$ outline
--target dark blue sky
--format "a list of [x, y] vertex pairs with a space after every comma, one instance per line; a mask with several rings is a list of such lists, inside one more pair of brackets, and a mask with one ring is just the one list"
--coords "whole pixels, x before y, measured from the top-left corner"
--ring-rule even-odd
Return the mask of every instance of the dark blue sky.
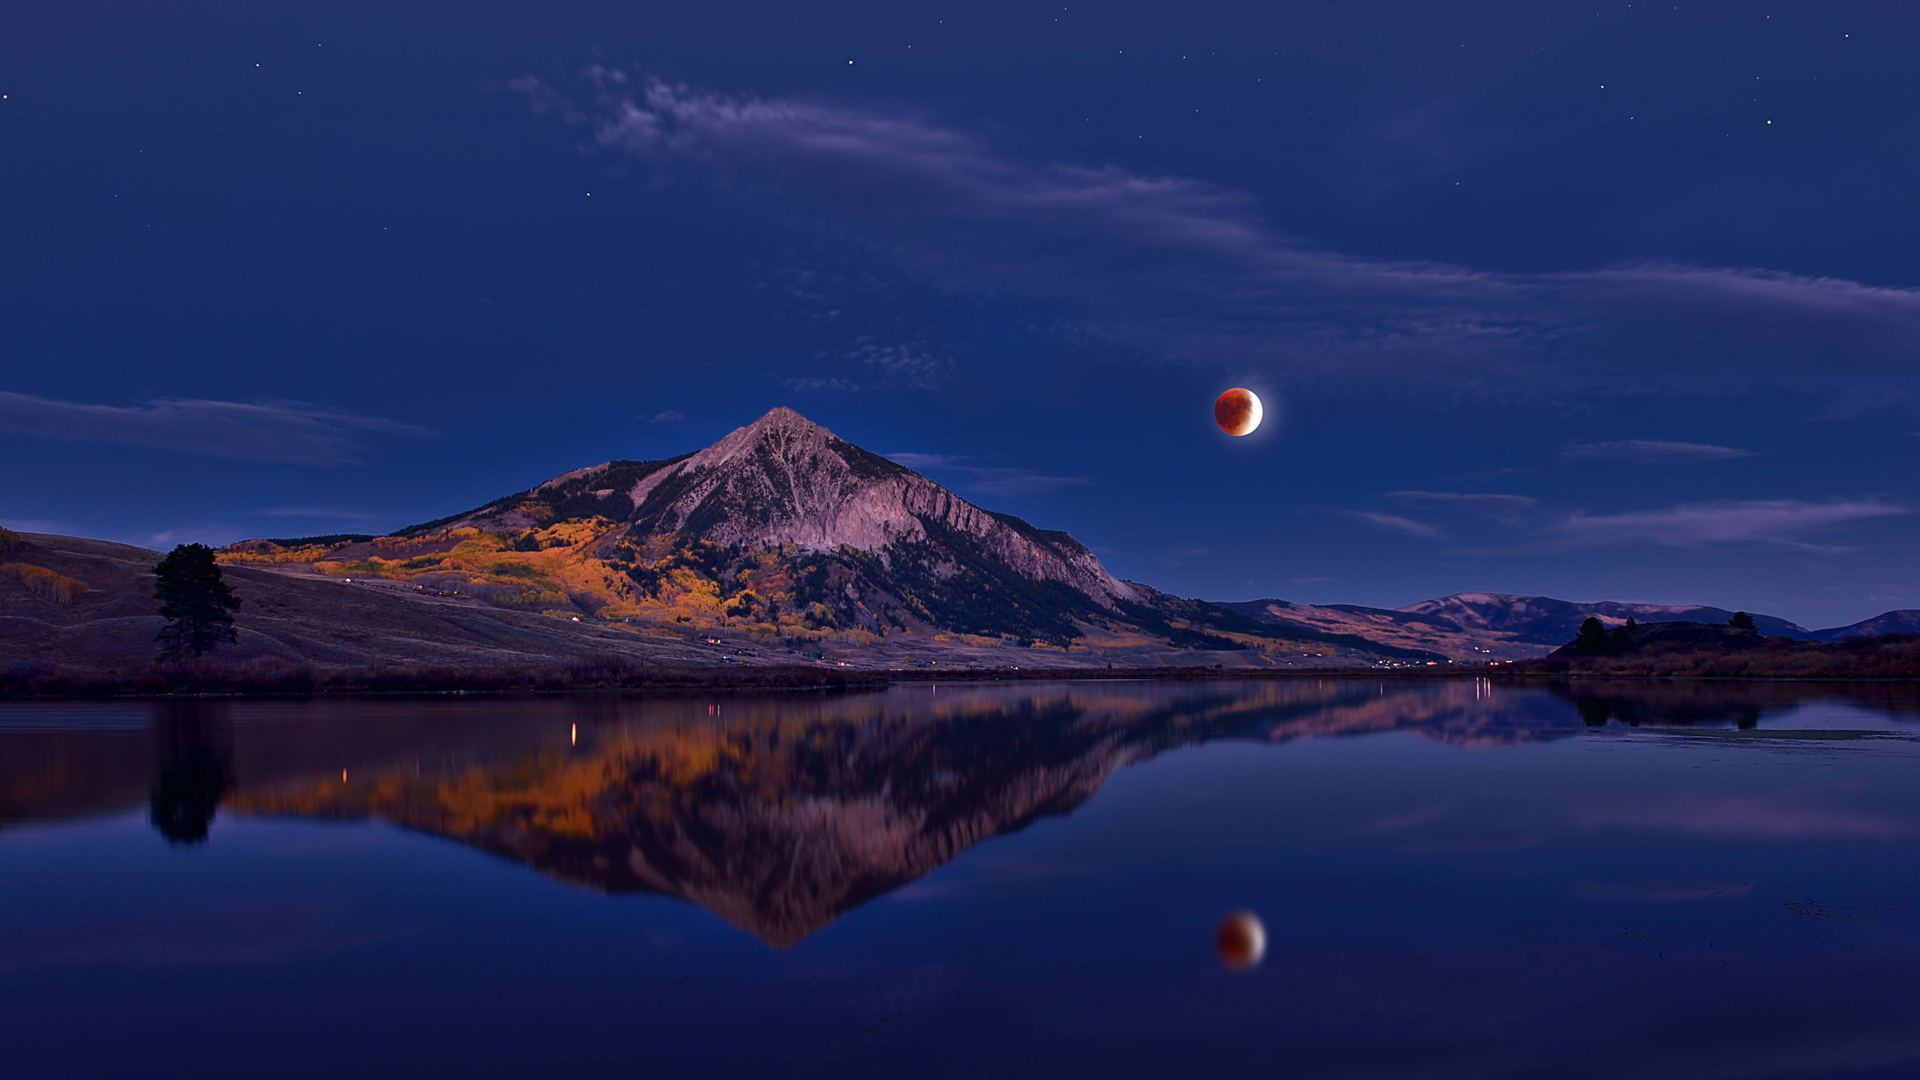
[[[783, 403], [994, 508], [1080, 536], [1118, 573], [1185, 595], [1398, 605], [1461, 589], [1714, 604], [1829, 626], [1919, 602], [1920, 89], [1911, 54], [1920, 15], [1899, 4], [1430, 3], [814, 5], [579, 3], [77, 3], [11, 10], [0, 39], [0, 523], [148, 543], [390, 529], [457, 511], [585, 463], [691, 451]], [[1268, 399], [1268, 425], [1238, 442], [1211, 426], [1212, 397], [1237, 384]]]

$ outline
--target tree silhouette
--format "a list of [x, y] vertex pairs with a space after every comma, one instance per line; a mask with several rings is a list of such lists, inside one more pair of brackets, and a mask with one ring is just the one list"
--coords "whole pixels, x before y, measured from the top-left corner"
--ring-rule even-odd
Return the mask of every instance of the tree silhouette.
[[156, 582], [155, 599], [161, 602], [160, 614], [166, 621], [155, 640], [162, 646], [158, 658], [163, 661], [200, 657], [222, 642], [237, 643], [232, 614], [241, 604], [224, 580], [211, 548], [198, 543], [178, 546], [154, 567]]
[[205, 842], [222, 796], [232, 784], [233, 775], [219, 717], [210, 708], [196, 703], [170, 702], [159, 706], [154, 725], [156, 744], [156, 776], [150, 802], [150, 820], [170, 844], [191, 845]]
[[1728, 621], [1728, 625], [1736, 630], [1752, 633], [1757, 633], [1757, 626], [1752, 616], [1743, 611], [1737, 611]]
[[1632, 651], [1634, 647], [1631, 624], [1613, 628], [1609, 637], [1609, 654], [1620, 654]]
[[1582, 624], [1574, 642], [1575, 650], [1578, 655], [1585, 656], [1606, 655], [1610, 650], [1610, 640], [1606, 629], [1597, 617], [1589, 617]]

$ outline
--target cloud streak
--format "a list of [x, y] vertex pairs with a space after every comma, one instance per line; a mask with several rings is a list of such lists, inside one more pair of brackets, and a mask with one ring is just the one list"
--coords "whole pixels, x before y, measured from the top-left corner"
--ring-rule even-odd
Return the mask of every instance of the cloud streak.
[[140, 446], [248, 460], [315, 465], [338, 465], [358, 462], [368, 436], [437, 437], [437, 433], [425, 427], [297, 402], [250, 403], [178, 398], [160, 399], [133, 406], [88, 404], [0, 391], [0, 431], [17, 435]]
[[1561, 529], [1569, 546], [1597, 547], [1640, 542], [1680, 548], [1732, 543], [1761, 543], [1813, 548], [1800, 537], [1844, 524], [1910, 513], [1909, 508], [1875, 500], [1842, 500], [1820, 503], [1792, 500], [1722, 501], [1681, 505], [1668, 509], [1604, 515], [1573, 514]]
[[1437, 527], [1402, 516], [1368, 511], [1353, 510], [1336, 512], [1341, 516], [1363, 521], [1383, 528], [1419, 537], [1437, 539], [1444, 535]]
[[1090, 338], [1166, 358], [1260, 366], [1266, 370], [1350, 376], [1367, 364], [1443, 378], [1467, 373], [1489, 390], [1509, 376], [1564, 384], [1759, 381], [1805, 382], [1839, 373], [1904, 379], [1920, 373], [1920, 291], [1758, 269], [1647, 262], [1551, 273], [1501, 273], [1436, 262], [1370, 259], [1327, 251], [1271, 225], [1248, 194], [1187, 177], [1143, 175], [1117, 166], [1026, 161], [917, 111], [861, 104], [737, 95], [664, 82], [596, 66], [584, 75], [595, 101], [591, 115], [536, 78], [515, 81], [537, 111], [590, 120], [596, 143], [662, 170], [693, 170], [723, 183], [790, 195], [884, 231], [912, 260], [942, 281], [1060, 301], [1074, 311]]
[[1610, 459], [1649, 464], [1705, 462], [1736, 459], [1754, 456], [1752, 450], [1709, 444], [1655, 440], [1625, 440], [1623, 441], [1573, 444], [1562, 449], [1560, 457], [1572, 461]]
[[1018, 497], [1050, 494], [1065, 488], [1090, 484], [1090, 479], [1079, 477], [1045, 475], [1025, 468], [978, 464], [964, 456], [900, 452], [887, 455], [890, 460], [920, 472], [933, 471], [959, 472], [972, 478], [964, 485], [970, 493], [975, 493]]

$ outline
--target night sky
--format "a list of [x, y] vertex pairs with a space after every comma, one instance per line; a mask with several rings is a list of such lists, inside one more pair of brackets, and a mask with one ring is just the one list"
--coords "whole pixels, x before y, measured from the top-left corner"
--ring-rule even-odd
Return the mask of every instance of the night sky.
[[[1748, 608], [1823, 627], [1920, 604], [1920, 83], [1913, 57], [1920, 8], [1881, 3], [1447, 3], [1352, 0], [1222, 4], [232, 3], [63, 3], [9, 7], [0, 38], [0, 524], [149, 544], [387, 530], [456, 512], [586, 463], [689, 452], [783, 404], [992, 508], [1074, 533], [1120, 575], [1188, 596], [1396, 606], [1464, 589]], [[1267, 424], [1242, 441], [1212, 426], [1214, 395], [1238, 384], [1266, 398]]]

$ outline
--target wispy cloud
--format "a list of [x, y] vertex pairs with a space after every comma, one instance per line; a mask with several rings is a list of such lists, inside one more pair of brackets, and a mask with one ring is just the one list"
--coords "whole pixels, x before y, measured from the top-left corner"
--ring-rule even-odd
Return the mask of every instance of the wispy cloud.
[[1368, 511], [1351, 510], [1335, 512], [1343, 516], [1370, 523], [1380, 527], [1424, 538], [1440, 538], [1443, 534], [1437, 527], [1402, 516]]
[[1494, 513], [1508, 514], [1528, 509], [1538, 505], [1538, 500], [1531, 497], [1517, 495], [1485, 493], [1456, 493], [1407, 490], [1386, 493], [1386, 497], [1398, 501], [1460, 507]]
[[1641, 463], [1680, 463], [1728, 460], [1755, 456], [1751, 450], [1711, 444], [1655, 440], [1625, 440], [1621, 441], [1573, 444], [1563, 448], [1560, 456], [1567, 460], [1613, 459]]
[[646, 417], [647, 422], [653, 424], [668, 424], [686, 421], [686, 415], [674, 409], [668, 409], [657, 412]]
[[1009, 496], [1028, 496], [1049, 494], [1067, 487], [1082, 486], [1091, 482], [1084, 477], [1046, 475], [1024, 468], [981, 464], [974, 459], [963, 456], [904, 452], [886, 455], [890, 460], [920, 472], [939, 471], [958, 472], [971, 478], [963, 485], [968, 492]]
[[871, 337], [863, 337], [846, 358], [870, 370], [885, 387], [897, 389], [933, 389], [945, 383], [955, 367], [952, 360], [921, 345], [883, 342]]
[[131, 406], [87, 404], [0, 391], [0, 431], [31, 436], [126, 444], [252, 460], [317, 465], [349, 464], [358, 461], [367, 436], [436, 437], [437, 433], [428, 428], [305, 403], [276, 401], [249, 403], [192, 399], [162, 399]]
[[1605, 515], [1574, 514], [1565, 521], [1560, 531], [1567, 546], [1594, 547], [1638, 542], [1685, 548], [1745, 541], [1815, 548], [1801, 537], [1847, 523], [1910, 513], [1909, 508], [1877, 500], [1846, 500], [1818, 503], [1790, 500], [1738, 501], [1727, 500], [1677, 506], [1672, 508]]
[[787, 388], [798, 392], [809, 393], [856, 393], [868, 388], [859, 382], [839, 377], [806, 376], [789, 378], [784, 382]]
[[[1488, 391], [1546, 381], [1587, 384], [1776, 379], [1831, 387], [1836, 373], [1910, 378], [1920, 338], [1920, 291], [1758, 269], [1647, 262], [1554, 273], [1494, 273], [1452, 264], [1371, 259], [1327, 251], [1271, 225], [1249, 195], [1198, 179], [1140, 174], [1117, 166], [1021, 160], [980, 137], [909, 109], [816, 100], [766, 98], [676, 85], [597, 66], [586, 71], [595, 141], [662, 170], [696, 170], [734, 184], [782, 192], [873, 226], [939, 280], [1071, 302], [1091, 337], [1162, 356], [1300, 372], [1340, 373], [1342, 386], [1366, 363], [1451, 379]], [[589, 113], [530, 77], [515, 82], [537, 111], [578, 119]]]

